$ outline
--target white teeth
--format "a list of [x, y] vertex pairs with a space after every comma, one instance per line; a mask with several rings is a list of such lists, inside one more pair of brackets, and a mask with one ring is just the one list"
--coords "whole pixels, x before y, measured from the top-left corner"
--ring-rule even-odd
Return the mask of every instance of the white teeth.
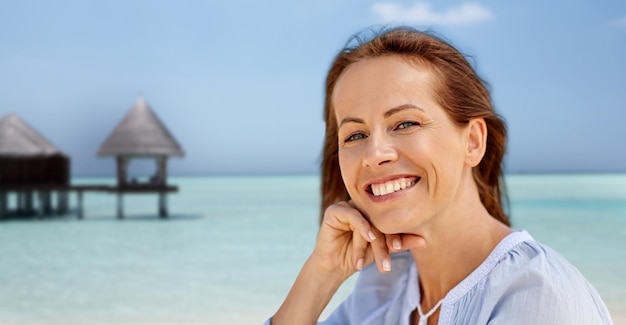
[[376, 196], [381, 196], [389, 194], [398, 191], [408, 188], [415, 184], [416, 180], [415, 178], [401, 178], [396, 180], [380, 184], [374, 184], [370, 185], [372, 193]]

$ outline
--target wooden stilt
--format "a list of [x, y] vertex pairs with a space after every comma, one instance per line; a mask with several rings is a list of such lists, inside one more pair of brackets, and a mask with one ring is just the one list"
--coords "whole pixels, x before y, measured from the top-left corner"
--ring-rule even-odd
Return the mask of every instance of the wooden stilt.
[[158, 184], [166, 185], [167, 171], [166, 165], [167, 163], [167, 157], [165, 156], [161, 156], [157, 158], [157, 172]]
[[123, 196], [121, 192], [118, 192], [117, 201], [117, 218], [121, 220], [122, 219], [124, 218], [123, 209]]
[[79, 191], [81, 190], [77, 191], [78, 210], [78, 219], [82, 220], [84, 215], [83, 206], [83, 191]]
[[17, 191], [16, 194], [16, 214], [20, 216], [25, 214], [24, 207], [24, 192], [22, 191]]
[[46, 215], [50, 215], [52, 212], [52, 193], [49, 191], [44, 191], [44, 214]]
[[168, 217], [167, 200], [167, 194], [164, 192], [159, 192], [159, 216], [162, 218], [166, 218]]
[[35, 213], [33, 206], [33, 191], [29, 190], [24, 192], [24, 209], [26, 214], [29, 215], [34, 215]]
[[45, 207], [45, 196], [44, 191], [38, 191], [38, 216], [39, 218], [43, 218]]
[[21, 199], [21, 191], [16, 191], [15, 194], [15, 214], [18, 215], [18, 216], [22, 214]]
[[57, 212], [59, 215], [63, 215], [67, 214], [68, 210], [68, 198], [67, 191], [57, 191]]
[[0, 219], [3, 219], [7, 217], [8, 207], [8, 196], [6, 192], [2, 191], [0, 191]]

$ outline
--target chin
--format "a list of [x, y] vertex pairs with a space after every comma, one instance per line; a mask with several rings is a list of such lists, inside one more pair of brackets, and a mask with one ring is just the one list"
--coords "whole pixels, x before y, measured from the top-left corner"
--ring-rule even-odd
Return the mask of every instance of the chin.
[[385, 234], [393, 234], [406, 233], [409, 228], [404, 225], [407, 220], [399, 220], [395, 217], [389, 216], [378, 216], [373, 218], [370, 218], [370, 222], [381, 232]]

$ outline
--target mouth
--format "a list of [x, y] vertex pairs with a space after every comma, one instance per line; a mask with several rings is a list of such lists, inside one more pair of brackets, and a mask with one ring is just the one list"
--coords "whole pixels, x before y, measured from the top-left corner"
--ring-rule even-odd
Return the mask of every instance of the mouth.
[[411, 188], [420, 181], [421, 177], [401, 177], [398, 178], [379, 183], [373, 183], [367, 186], [365, 190], [372, 195], [377, 197], [381, 197], [387, 195], [407, 189]]

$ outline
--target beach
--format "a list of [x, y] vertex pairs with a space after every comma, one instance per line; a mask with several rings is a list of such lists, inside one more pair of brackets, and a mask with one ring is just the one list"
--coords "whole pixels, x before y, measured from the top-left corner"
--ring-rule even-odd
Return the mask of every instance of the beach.
[[[3, 324], [163, 324], [261, 324], [278, 308], [315, 243], [319, 214], [318, 176], [221, 176], [217, 177], [174, 177], [169, 182], [180, 187], [180, 192], [169, 196], [170, 218], [158, 219], [154, 196], [130, 195], [125, 199], [126, 218], [120, 221], [115, 218], [115, 199], [113, 195], [91, 193], [85, 195], [85, 218], [78, 221], [75, 215], [37, 219], [11, 219], [0, 222], [0, 279], [3, 289], [0, 293], [0, 318]], [[626, 210], [626, 175], [508, 175], [507, 180], [513, 228], [528, 230], [534, 238], [560, 252], [586, 276], [607, 303], [616, 324], [626, 324]], [[354, 281], [352, 277], [340, 290], [324, 313], [328, 314], [349, 292]], [[75, 178], [73, 184], [115, 182], [112, 178]], [[70, 206], [75, 207], [75, 197], [71, 197]]]

